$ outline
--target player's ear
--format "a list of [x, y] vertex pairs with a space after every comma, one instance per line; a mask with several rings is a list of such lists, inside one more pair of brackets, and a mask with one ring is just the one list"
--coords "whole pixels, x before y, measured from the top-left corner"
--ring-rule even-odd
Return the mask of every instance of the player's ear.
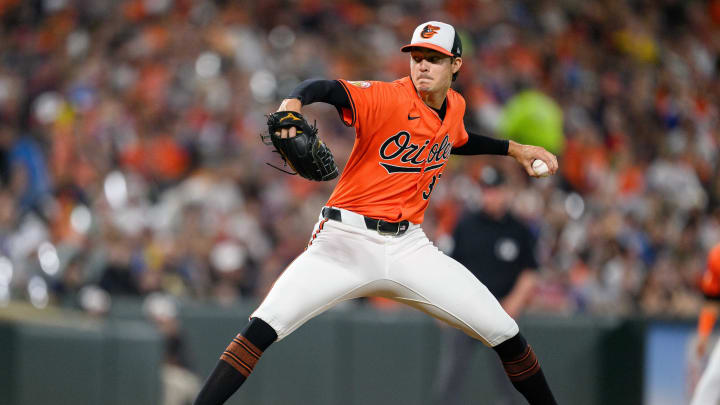
[[456, 57], [452, 59], [452, 70], [453, 74], [458, 72], [462, 64], [462, 58], [460, 57]]

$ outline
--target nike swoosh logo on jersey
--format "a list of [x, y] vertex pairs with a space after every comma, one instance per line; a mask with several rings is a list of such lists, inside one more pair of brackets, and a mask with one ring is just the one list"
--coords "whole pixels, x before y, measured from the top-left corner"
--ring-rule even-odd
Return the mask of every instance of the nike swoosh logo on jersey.
[[421, 116], [414, 117], [410, 117], [412, 116], [408, 115], [408, 120], [413, 120], [421, 118], [419, 117]]

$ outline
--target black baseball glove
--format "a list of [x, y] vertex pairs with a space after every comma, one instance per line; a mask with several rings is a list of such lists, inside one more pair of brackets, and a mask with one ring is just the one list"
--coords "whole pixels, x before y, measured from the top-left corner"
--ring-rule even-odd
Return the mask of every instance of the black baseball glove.
[[[267, 120], [269, 135], [261, 135], [262, 141], [267, 145], [273, 145], [283, 159], [296, 173], [286, 171], [269, 164], [269, 165], [289, 174], [298, 174], [307, 179], [317, 181], [326, 181], [338, 177], [338, 170], [331, 151], [317, 136], [317, 127], [308, 123], [300, 113], [292, 111], [281, 111], [268, 115]], [[277, 134], [281, 129], [295, 127], [297, 136], [282, 138]]]

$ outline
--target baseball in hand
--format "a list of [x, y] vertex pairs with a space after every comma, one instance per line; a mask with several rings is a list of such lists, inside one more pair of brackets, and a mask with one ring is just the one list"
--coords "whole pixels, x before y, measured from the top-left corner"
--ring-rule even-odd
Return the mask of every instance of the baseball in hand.
[[545, 177], [549, 175], [549, 169], [546, 163], [541, 160], [537, 159], [533, 161], [532, 166], [534, 173], [540, 177]]

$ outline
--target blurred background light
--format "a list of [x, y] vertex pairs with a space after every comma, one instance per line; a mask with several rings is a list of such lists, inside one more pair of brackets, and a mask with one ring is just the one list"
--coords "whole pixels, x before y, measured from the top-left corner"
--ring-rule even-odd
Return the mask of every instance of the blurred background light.
[[42, 4], [45, 11], [52, 13], [61, 10], [66, 7], [67, 3], [67, 0], [44, 0]]
[[585, 204], [583, 198], [578, 194], [573, 192], [568, 195], [565, 200], [565, 210], [569, 217], [575, 220], [581, 218], [584, 212], [585, 208]]
[[132, 85], [137, 79], [138, 75], [136, 70], [130, 66], [126, 64], [121, 64], [115, 68], [112, 72], [111, 77], [111, 82], [114, 88], [120, 90], [126, 89]]
[[9, 286], [12, 280], [13, 274], [13, 264], [8, 258], [4, 256], [0, 256], [0, 285]]
[[79, 293], [79, 298], [80, 306], [86, 311], [93, 314], [100, 314], [105, 313], [110, 309], [111, 303], [111, 297], [106, 291], [96, 286], [91, 286], [82, 287]]
[[146, 298], [143, 304], [143, 311], [149, 316], [153, 318], [168, 319], [173, 319], [177, 317], [178, 310], [177, 305], [173, 297], [167, 294], [157, 293], [153, 293]]
[[75, 58], [81, 56], [85, 54], [90, 44], [90, 40], [88, 32], [84, 30], [77, 30], [68, 35], [66, 43], [67, 54], [71, 57]]
[[217, 244], [213, 249], [211, 253], [211, 261], [214, 267], [223, 273], [230, 272], [240, 269], [244, 264], [246, 256], [246, 253], [243, 247], [232, 241], [224, 241]]
[[212, 52], [203, 52], [197, 59], [195, 65], [195, 69], [198, 76], [202, 78], [211, 78], [216, 76], [219, 74], [221, 66], [221, 59], [216, 53]]
[[269, 34], [268, 39], [273, 47], [281, 49], [287, 48], [293, 45], [295, 41], [295, 35], [291, 28], [287, 26], [283, 25], [279, 25], [271, 30]]
[[28, 294], [30, 298], [31, 304], [35, 307], [40, 309], [44, 308], [48, 305], [49, 301], [48, 289], [47, 284], [43, 278], [39, 276], [33, 276], [30, 280], [27, 288]]
[[11, 298], [10, 289], [9, 285], [1, 284], [0, 285], [0, 307], [4, 307], [9, 305], [10, 299]]
[[60, 263], [56, 248], [52, 243], [48, 242], [44, 242], [39, 245], [38, 251], [38, 257], [42, 270], [47, 274], [51, 276], [55, 275], [59, 271]]
[[36, 119], [43, 124], [49, 124], [55, 121], [59, 114], [63, 105], [63, 99], [61, 95], [55, 92], [45, 92], [36, 99], [34, 103], [34, 114]]
[[92, 216], [90, 211], [87, 206], [83, 205], [78, 205], [73, 209], [71, 214], [70, 221], [72, 227], [76, 232], [80, 234], [84, 234], [88, 232], [92, 223]]
[[121, 208], [126, 204], [128, 195], [127, 188], [127, 183], [124, 175], [118, 171], [113, 171], [105, 178], [104, 187], [105, 195], [112, 208], [117, 209]]
[[145, 10], [147, 10], [148, 14], [160, 14], [166, 12], [174, 0], [144, 0], [143, 3]]
[[250, 82], [250, 88], [256, 101], [264, 103], [269, 102], [273, 99], [273, 95], [276, 93], [277, 81], [275, 75], [269, 71], [265, 70], [258, 70], [251, 75]]

